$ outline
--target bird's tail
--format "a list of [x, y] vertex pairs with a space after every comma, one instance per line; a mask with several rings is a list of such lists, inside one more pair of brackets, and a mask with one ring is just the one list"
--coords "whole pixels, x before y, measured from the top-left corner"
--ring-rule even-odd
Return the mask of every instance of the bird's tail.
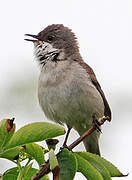
[[95, 153], [96, 154], [100, 155], [99, 144], [98, 143], [99, 133], [96, 131], [94, 132], [89, 136], [85, 138], [83, 142], [85, 146], [87, 152]]
[[[100, 133], [96, 130], [97, 131], [95, 131], [90, 135], [83, 140], [83, 142], [87, 152], [95, 153], [96, 154], [100, 155], [100, 153], [98, 141]], [[78, 128], [80, 129], [76, 129], [79, 133], [81, 136], [88, 128], [84, 130], [83, 128]]]

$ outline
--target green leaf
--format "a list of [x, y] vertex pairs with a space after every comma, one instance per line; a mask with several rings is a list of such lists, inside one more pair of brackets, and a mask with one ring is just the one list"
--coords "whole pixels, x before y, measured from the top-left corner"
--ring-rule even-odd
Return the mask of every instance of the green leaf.
[[[32, 168], [32, 164], [34, 163], [29, 164], [29, 165], [22, 168], [22, 174], [23, 180], [27, 177]], [[20, 178], [20, 180], [21, 180], [21, 179]]]
[[64, 128], [59, 125], [57, 125], [45, 122], [37, 122], [29, 124], [21, 128], [15, 133], [14, 134], [9, 142], [5, 148], [6, 149], [12, 148], [17, 146], [24, 145], [28, 143], [36, 142], [44, 140], [55, 137], [61, 135], [63, 135], [65, 132]]
[[105, 167], [109, 172], [111, 177], [119, 177], [126, 176], [122, 174], [117, 168], [118, 167], [116, 167], [111, 163], [105, 159], [95, 154], [92, 154], [92, 158], [93, 156], [97, 161], [105, 166]]
[[43, 149], [40, 145], [33, 143], [29, 143], [31, 144], [26, 144], [25, 147], [25, 152], [28, 154], [34, 159], [38, 162], [39, 166], [41, 166], [44, 162], [44, 154]]
[[56, 156], [52, 148], [49, 152], [49, 157], [50, 169], [52, 170], [56, 167], [58, 166], [58, 161]]
[[104, 180], [111, 180], [111, 177], [109, 172], [105, 166], [99, 162], [98, 161], [95, 157], [95, 156], [92, 155], [94, 154], [87, 152], [78, 152], [74, 153], [77, 154], [86, 160], [94, 167], [99, 171], [102, 176]]
[[[32, 176], [38, 172], [38, 169], [32, 168], [30, 168], [30, 169], [26, 175], [26, 177], [24, 177], [24, 180], [29, 180]], [[49, 180], [48, 176], [47, 175], [41, 178], [39, 179], [42, 180]]]
[[77, 170], [77, 162], [76, 158], [73, 153], [66, 149], [63, 149], [57, 156], [59, 164], [60, 170], [60, 180], [73, 180], [74, 177]]
[[15, 130], [15, 124], [13, 124], [14, 119], [2, 119], [0, 122], [0, 151], [2, 151], [3, 147], [6, 146], [6, 145], [9, 141], [13, 135]]
[[2, 180], [17, 180], [17, 179], [19, 172], [18, 168], [16, 167], [14, 168], [12, 168], [6, 171], [2, 177]]
[[7, 150], [2, 153], [0, 153], [0, 158], [5, 158], [9, 160], [14, 160], [20, 157], [19, 156], [20, 151], [24, 148], [20, 147], [14, 147], [16, 148], [12, 148]]
[[78, 166], [78, 170], [77, 171], [82, 173], [88, 180], [94, 180], [92, 179], [97, 180], [103, 180], [103, 178], [101, 174], [97, 171], [98, 170], [94, 168], [89, 162], [79, 155], [75, 153], [76, 159], [77, 157]]
[[[19, 172], [19, 170], [16, 166], [15, 168], [10, 169], [6, 171], [2, 177], [2, 180], [17, 180]], [[24, 176], [24, 180], [29, 180], [32, 176], [38, 172], [38, 169], [32, 168], [30, 168], [30, 169], [27, 173], [25, 178]], [[49, 179], [47, 175], [43, 177], [39, 180], [49, 180]]]

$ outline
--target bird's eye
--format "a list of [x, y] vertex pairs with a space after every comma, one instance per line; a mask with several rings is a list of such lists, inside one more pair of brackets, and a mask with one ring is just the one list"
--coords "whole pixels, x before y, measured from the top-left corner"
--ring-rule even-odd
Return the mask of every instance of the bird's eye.
[[50, 36], [52, 35], [48, 36], [47, 40], [50, 42], [54, 40], [54, 36]]

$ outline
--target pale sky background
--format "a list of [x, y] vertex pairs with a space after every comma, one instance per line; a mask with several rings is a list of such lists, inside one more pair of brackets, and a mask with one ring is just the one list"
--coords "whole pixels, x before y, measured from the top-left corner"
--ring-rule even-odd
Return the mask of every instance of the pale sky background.
[[[129, 177], [121, 178], [122, 180], [132, 180], [132, 0], [59, 0], [39, 0], [35, 1], [31, 0], [14, 0], [10, 1], [5, 0], [0, 2], [0, 50], [1, 48], [0, 57], [0, 119], [7, 117], [15, 117], [16, 119], [17, 129], [30, 122], [46, 120], [38, 104], [37, 95], [37, 82], [39, 74], [39, 69], [36, 62], [33, 59], [33, 46], [31, 43], [24, 41], [24, 34], [29, 33], [36, 34], [48, 25], [53, 24], [60, 23], [71, 28], [78, 38], [81, 54], [86, 62], [93, 68], [109, 102], [113, 113], [113, 119], [111, 123], [106, 123], [103, 127], [103, 133], [100, 139], [101, 155], [113, 163], [125, 174], [129, 173]], [[14, 164], [6, 160], [0, 159], [0, 172], [2, 173], [7, 169], [14, 166]], [[77, 175], [75, 180], [86, 180], [82, 175]], [[73, 142], [73, 136], [78, 135], [73, 132], [69, 141]], [[82, 144], [76, 150], [82, 150]], [[120, 179], [120, 178], [113, 178], [116, 180]]]

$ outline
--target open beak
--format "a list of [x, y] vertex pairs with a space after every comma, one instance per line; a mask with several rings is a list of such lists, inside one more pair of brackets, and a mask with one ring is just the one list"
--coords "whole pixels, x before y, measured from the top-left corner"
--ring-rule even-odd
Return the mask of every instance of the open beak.
[[34, 42], [38, 41], [38, 39], [37, 35], [25, 34], [25, 36], [29, 36], [34, 38], [36, 39], [25, 39], [23, 40]]

